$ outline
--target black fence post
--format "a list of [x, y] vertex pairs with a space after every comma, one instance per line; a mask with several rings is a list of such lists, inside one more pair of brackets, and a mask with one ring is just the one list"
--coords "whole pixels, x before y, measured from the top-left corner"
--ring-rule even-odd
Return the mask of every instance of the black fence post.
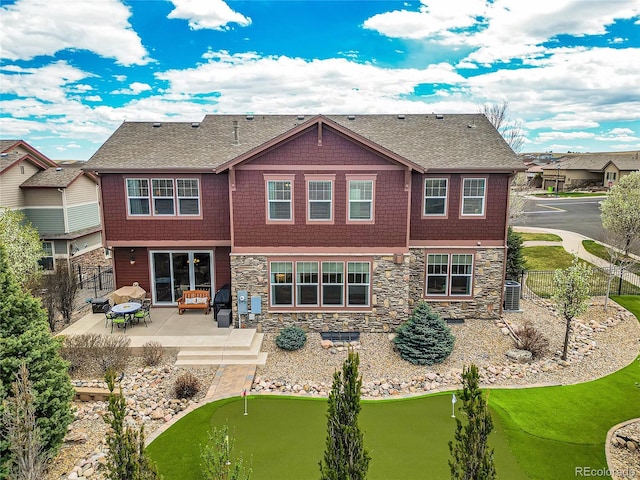
[[80, 264], [77, 265], [78, 271], [78, 278], [79, 288], [82, 289], [83, 289], [82, 271], [81, 266]]
[[102, 290], [102, 278], [101, 267], [102, 266], [98, 265], [98, 274], [99, 290], [103, 291]]

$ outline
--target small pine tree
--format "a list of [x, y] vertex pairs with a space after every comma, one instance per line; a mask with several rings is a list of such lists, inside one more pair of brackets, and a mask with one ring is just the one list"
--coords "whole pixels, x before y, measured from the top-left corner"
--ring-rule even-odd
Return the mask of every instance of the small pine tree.
[[[60, 355], [60, 342], [50, 334], [46, 314], [40, 306], [40, 302], [20, 287], [7, 267], [8, 262], [4, 247], [0, 244], [0, 384], [0, 401], [7, 397], [16, 374], [23, 362], [27, 367], [33, 388], [36, 423], [41, 433], [41, 439], [45, 452], [49, 455], [54, 455], [67, 432], [67, 427], [73, 420], [71, 409], [71, 400], [73, 396], [73, 388], [67, 371], [68, 365]], [[8, 458], [8, 444], [4, 430], [0, 434], [0, 458], [4, 459]], [[0, 466], [0, 479], [3, 474]]]
[[10, 454], [7, 463], [9, 478], [25, 480], [40, 480], [46, 477], [47, 463], [48, 458], [42, 443], [40, 431], [36, 421], [33, 388], [26, 365], [23, 363], [16, 375], [16, 380], [13, 385], [13, 396], [7, 399], [2, 418], [2, 423], [6, 428], [6, 433], [9, 443]]
[[518, 280], [522, 271], [524, 270], [525, 261], [522, 250], [523, 244], [521, 235], [514, 231], [511, 226], [508, 228], [507, 243], [506, 266], [506, 279], [511, 280]]
[[126, 413], [126, 401], [120, 387], [120, 395], [113, 394], [115, 383], [115, 373], [114, 369], [109, 369], [105, 376], [110, 393], [108, 411], [104, 418], [111, 428], [107, 435], [107, 445], [109, 449], [106, 466], [108, 480], [155, 480], [160, 478], [155, 464], [145, 455], [144, 434], [144, 427], [138, 430], [124, 424]]
[[370, 456], [363, 443], [363, 433], [358, 426], [358, 416], [361, 408], [360, 403], [360, 394], [362, 379], [358, 375], [359, 356], [350, 350], [348, 356], [343, 364], [342, 373], [335, 371], [332, 388], [328, 399], [326, 447], [323, 461], [319, 462], [321, 475], [321, 480], [365, 480], [370, 460]]
[[449, 462], [452, 480], [492, 480], [496, 478], [493, 449], [488, 446], [488, 437], [493, 429], [493, 424], [487, 401], [483, 396], [479, 386], [479, 376], [477, 366], [473, 364], [463, 370], [462, 378], [463, 390], [457, 392], [462, 404], [461, 410], [465, 413], [467, 421], [464, 425], [460, 419], [456, 419], [455, 445], [451, 440], [448, 445], [452, 458]]
[[235, 438], [229, 434], [229, 429], [228, 425], [224, 425], [220, 430], [214, 427], [213, 432], [209, 432], [209, 442], [201, 451], [201, 468], [204, 480], [249, 480], [252, 471], [250, 467], [246, 472], [243, 466], [243, 457], [233, 458], [233, 454], [235, 443]]
[[425, 302], [421, 301], [417, 305], [409, 319], [396, 330], [397, 335], [393, 340], [403, 359], [414, 364], [425, 365], [431, 365], [443, 362], [452, 352], [455, 338], [452, 334], [450, 329], [440, 315], [436, 312]]

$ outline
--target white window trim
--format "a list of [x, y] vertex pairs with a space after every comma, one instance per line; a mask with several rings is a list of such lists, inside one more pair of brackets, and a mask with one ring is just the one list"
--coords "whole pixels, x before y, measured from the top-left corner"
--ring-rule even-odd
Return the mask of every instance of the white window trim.
[[[271, 224], [295, 224], [294, 201], [295, 196], [294, 191], [295, 184], [294, 186], [295, 175], [268, 175], [263, 175], [265, 182], [265, 207], [266, 223]], [[269, 184], [272, 182], [290, 182], [290, 200], [269, 200]], [[272, 201], [282, 203], [289, 203], [289, 219], [271, 219], [270, 205]]]
[[[307, 223], [316, 223], [333, 224], [334, 221], [335, 175], [305, 175], [307, 198]], [[328, 200], [310, 200], [310, 184], [314, 182], [322, 182], [330, 184], [331, 192], [331, 198]], [[329, 218], [317, 219], [311, 219], [311, 202], [316, 203], [329, 203]]]
[[[277, 260], [269, 262], [269, 276], [270, 298], [270, 304], [275, 307], [292, 307], [295, 303], [295, 284], [296, 286], [295, 277], [294, 262], [290, 260]], [[272, 275], [275, 273], [272, 267], [274, 263], [287, 263], [291, 264], [291, 273], [292, 283], [272, 283]], [[291, 303], [287, 304], [275, 303], [275, 299], [273, 287], [276, 285], [281, 286], [291, 286]], [[283, 272], [276, 271], [276, 273], [281, 273]], [[286, 272], [282, 274], [286, 274]]]
[[[150, 178], [151, 184], [152, 208], [152, 212], [154, 216], [169, 217], [176, 216], [176, 186], [174, 181], [170, 178]], [[158, 181], [168, 181], [171, 183], [171, 187], [172, 195], [156, 195], [154, 191], [154, 182]], [[156, 206], [155, 202], [157, 198], [163, 200], [167, 199], [171, 199], [173, 208], [172, 209], [172, 213], [156, 213]]]
[[[460, 215], [464, 217], [485, 217], [486, 213], [487, 181], [487, 177], [462, 177], [461, 196]], [[483, 196], [475, 195], [465, 195], [464, 192], [466, 182], [473, 180], [483, 180]], [[482, 208], [480, 213], [464, 213], [465, 200], [468, 199], [478, 199], [478, 198], [482, 199]]]
[[[201, 218], [202, 213], [201, 188], [201, 182], [199, 178], [195, 177], [178, 177], [174, 178], [162, 177], [127, 177], [125, 180], [125, 192], [127, 200], [127, 217], [149, 217], [172, 218], [182, 217], [191, 218]], [[178, 196], [178, 180], [192, 180], [196, 182], [198, 193], [197, 197], [187, 196]], [[172, 182], [173, 196], [158, 196], [153, 193], [153, 180], [168, 180]], [[130, 196], [128, 186], [130, 180], [147, 181], [148, 196]], [[173, 214], [159, 214], [155, 213], [155, 199], [168, 199], [173, 198]], [[180, 213], [180, 199], [195, 199], [196, 197], [198, 201], [198, 214], [186, 214]], [[149, 207], [149, 214], [141, 214], [131, 213], [131, 199], [147, 199]]]
[[[475, 256], [473, 253], [465, 252], [454, 253], [446, 252], [434, 252], [432, 251], [425, 254], [425, 277], [424, 292], [425, 298], [457, 298], [464, 299], [473, 297], [473, 291], [475, 264]], [[436, 274], [430, 275], [436, 277], [446, 276], [446, 288], [444, 294], [436, 293], [428, 293], [428, 281], [430, 276], [428, 272], [429, 264], [429, 255], [443, 255], [447, 257], [447, 271], [446, 275], [440, 274]], [[468, 274], [453, 274], [453, 255], [463, 255], [471, 257], [471, 272]], [[470, 279], [469, 284], [469, 293], [459, 294], [452, 293], [452, 280], [454, 276], [457, 277], [467, 277]]]
[[[138, 217], [147, 217], [152, 215], [153, 208], [151, 202], [151, 189], [150, 180], [147, 178], [125, 178], [125, 188], [127, 200], [127, 210], [129, 216]], [[133, 196], [129, 195], [129, 190], [128, 186], [130, 181], [141, 181], [143, 180], [147, 182], [147, 187], [148, 195], [144, 196], [138, 196], [140, 195]], [[131, 199], [146, 199], [148, 203], [149, 209], [149, 213], [144, 214], [136, 213], [131, 213]]]
[[[345, 174], [347, 186], [346, 193], [347, 223], [356, 224], [375, 224], [375, 209], [376, 187], [376, 175]], [[371, 200], [364, 200], [360, 199], [356, 200], [351, 200], [351, 182], [371, 182]], [[370, 202], [370, 217], [366, 219], [355, 219], [351, 217], [351, 202]]]
[[[422, 217], [447, 217], [448, 213], [448, 205], [449, 183], [449, 179], [446, 177], [425, 177], [423, 184], [423, 202]], [[445, 196], [427, 196], [426, 190], [428, 181], [433, 181], [436, 180], [445, 181]], [[427, 203], [427, 198], [434, 199], [440, 198], [444, 199], [444, 211], [441, 213], [426, 213]]]
[[[474, 262], [474, 258], [473, 254], [467, 253], [454, 253], [450, 254], [449, 283], [449, 296], [454, 297], [468, 297], [473, 295], [473, 280]], [[453, 266], [454, 264], [453, 259], [454, 255], [465, 256], [471, 256], [471, 271], [469, 274], [465, 274], [453, 273]], [[464, 277], [469, 278], [469, 293], [456, 294], [452, 292], [453, 282], [453, 276], [458, 277]]]
[[[305, 308], [306, 307], [318, 307], [320, 303], [320, 286], [321, 282], [320, 273], [320, 266], [318, 261], [295, 261], [295, 276], [294, 280], [295, 286], [295, 300], [296, 306]], [[316, 271], [317, 281], [314, 283], [300, 282], [298, 279], [298, 270], [301, 263], [316, 264]], [[304, 304], [300, 303], [299, 286], [315, 286], [316, 292], [316, 303], [312, 304]]]
[[[175, 181], [176, 188], [175, 191], [177, 202], [176, 209], [178, 216], [186, 216], [191, 217], [196, 216], [200, 216], [201, 208], [200, 182], [198, 178], [177, 178]], [[195, 181], [197, 190], [197, 196], [192, 196], [180, 195], [178, 182], [182, 180], [183, 181]], [[194, 214], [180, 213], [180, 201], [185, 199], [191, 200], [196, 198], [198, 205], [198, 212]]]
[[[346, 300], [347, 306], [354, 307], [370, 307], [371, 270], [371, 263], [367, 261], [347, 261], [346, 264]], [[349, 264], [367, 264], [367, 277], [369, 281], [366, 283], [353, 283], [349, 282]], [[367, 302], [364, 304], [351, 304], [349, 301], [349, 292], [350, 286], [365, 286], [367, 290]]]

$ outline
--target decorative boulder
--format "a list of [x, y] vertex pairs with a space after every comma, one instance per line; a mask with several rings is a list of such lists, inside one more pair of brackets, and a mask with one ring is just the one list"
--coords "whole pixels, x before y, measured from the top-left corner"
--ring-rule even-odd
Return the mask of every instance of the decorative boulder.
[[515, 362], [520, 363], [527, 363], [531, 361], [533, 356], [531, 352], [524, 350], [513, 349], [506, 352], [507, 357]]

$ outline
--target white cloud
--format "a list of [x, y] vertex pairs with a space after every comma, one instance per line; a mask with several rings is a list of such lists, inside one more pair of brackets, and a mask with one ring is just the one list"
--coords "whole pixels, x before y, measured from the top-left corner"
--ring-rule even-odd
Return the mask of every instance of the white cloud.
[[538, 134], [537, 139], [538, 141], [545, 142], [557, 140], [565, 140], [586, 139], [590, 139], [596, 136], [594, 133], [577, 131], [571, 132], [563, 132], [553, 131], [551, 132], [542, 132]]
[[88, 50], [103, 57], [114, 58], [120, 64], [127, 65], [148, 63], [147, 52], [128, 20], [131, 14], [129, 8], [117, 0], [19, 0], [14, 4], [0, 7], [3, 29], [3, 37], [0, 49], [0, 57], [11, 60], [28, 60], [40, 55], [53, 55], [57, 52], [68, 49], [79, 49]]
[[88, 96], [84, 97], [84, 100], [94, 102], [102, 102], [103, 100], [101, 96], [97, 95], [91, 95], [93, 96]]
[[145, 91], [149, 91], [153, 88], [151, 86], [145, 83], [137, 82], [133, 82], [128, 88], [116, 90], [110, 93], [114, 94], [137, 95]]
[[605, 2], [577, 0], [540, 0], [536, 2], [527, 2], [520, 0], [469, 0], [453, 2], [449, 0], [423, 0], [418, 11], [400, 10], [378, 14], [366, 20], [363, 26], [390, 37], [428, 41], [453, 46], [465, 45], [476, 49], [463, 60], [463, 65], [470, 63], [489, 65], [499, 62], [507, 62], [515, 58], [534, 58], [544, 55], [546, 51], [542, 44], [561, 34], [578, 36], [606, 34], [606, 27], [618, 19], [635, 18], [640, 12], [640, 8], [635, 0], [612, 0]]
[[223, 0], [171, 0], [175, 8], [169, 13], [168, 18], [188, 20], [190, 28], [194, 30], [204, 29], [223, 30], [230, 29], [229, 24], [234, 23], [244, 27], [251, 25], [251, 19], [233, 10]]
[[262, 57], [254, 53], [248, 53], [233, 55], [223, 51], [206, 53], [208, 62], [195, 68], [157, 73], [155, 77], [169, 82], [169, 92], [193, 95], [218, 93], [218, 108], [222, 111], [247, 111], [272, 112], [285, 110], [325, 112], [338, 111], [367, 111], [371, 112], [396, 111], [408, 108], [412, 111], [424, 111], [424, 103], [407, 101], [403, 98], [412, 94], [417, 86], [424, 83], [457, 84], [464, 80], [449, 64], [443, 63], [431, 65], [425, 69], [387, 69], [368, 64], [357, 63], [343, 58], [320, 60], [308, 60], [283, 56], [275, 57]]

